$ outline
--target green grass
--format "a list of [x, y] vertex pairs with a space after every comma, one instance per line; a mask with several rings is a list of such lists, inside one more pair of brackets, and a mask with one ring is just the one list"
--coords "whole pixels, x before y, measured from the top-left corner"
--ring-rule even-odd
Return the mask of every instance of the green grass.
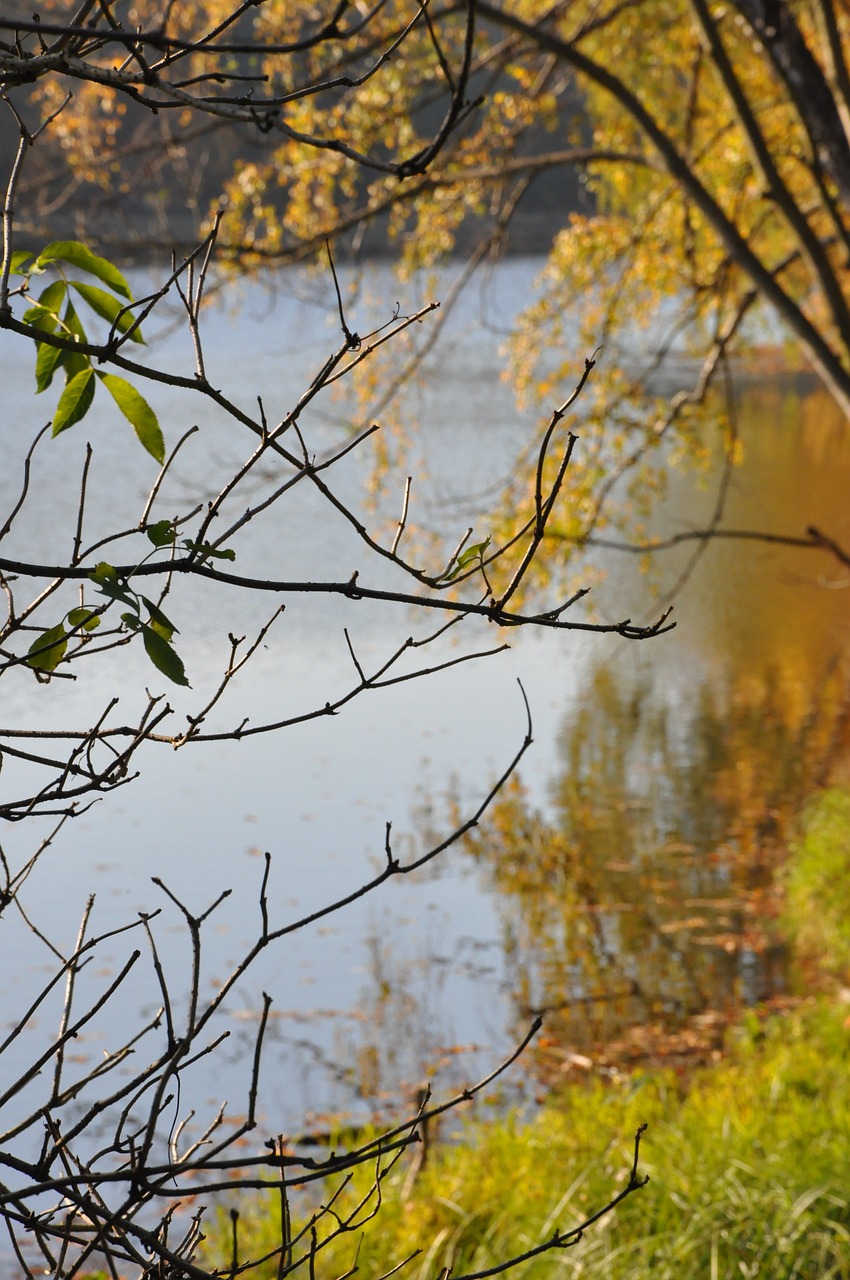
[[841, 788], [831, 788], [817, 795], [806, 807], [802, 817], [800, 838], [792, 850], [786, 874], [786, 900], [785, 923], [794, 941], [795, 958], [802, 970], [846, 981], [850, 973], [850, 790]]
[[[516, 1117], [469, 1122], [460, 1143], [438, 1147], [406, 1199], [403, 1168], [387, 1177], [380, 1213], [359, 1231], [344, 1236], [317, 1255], [316, 1275], [339, 1277], [353, 1264], [359, 1238], [358, 1274], [364, 1280], [380, 1276], [415, 1249], [422, 1251], [401, 1273], [410, 1280], [434, 1280], [445, 1265], [457, 1276], [486, 1268], [544, 1241], [558, 1228], [569, 1229], [626, 1185], [636, 1126], [648, 1122], [640, 1166], [651, 1180], [572, 1248], [555, 1251], [519, 1267], [517, 1277], [592, 1276], [597, 1280], [721, 1280], [850, 1277], [850, 1044], [842, 1009], [815, 1006], [760, 1026], [754, 1017], [739, 1033], [726, 1060], [693, 1076], [685, 1095], [672, 1073], [647, 1076], [615, 1086], [590, 1085], [565, 1089], [527, 1123]], [[240, 1256], [253, 1256], [280, 1241], [277, 1202], [246, 1198], [240, 1204]], [[226, 1266], [229, 1204], [223, 1207], [205, 1257]], [[251, 1273], [258, 1279], [277, 1275], [276, 1264]], [[367, 1187], [365, 1172], [356, 1189]]]

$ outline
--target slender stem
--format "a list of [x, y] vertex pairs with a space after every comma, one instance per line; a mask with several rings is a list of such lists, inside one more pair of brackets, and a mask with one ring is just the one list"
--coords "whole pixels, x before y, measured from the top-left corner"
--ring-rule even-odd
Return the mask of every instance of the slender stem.
[[11, 309], [9, 301], [9, 284], [13, 246], [13, 223], [15, 196], [24, 158], [30, 142], [29, 136], [22, 129], [5, 194], [2, 216], [3, 236], [3, 255], [0, 267], [0, 316], [11, 316]]

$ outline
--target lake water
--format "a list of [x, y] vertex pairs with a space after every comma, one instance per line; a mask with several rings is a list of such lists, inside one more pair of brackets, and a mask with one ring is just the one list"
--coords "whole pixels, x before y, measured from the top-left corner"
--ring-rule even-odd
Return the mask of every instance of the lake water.
[[[247, 977], [227, 1010], [231, 1041], [193, 1084], [201, 1107], [229, 1093], [236, 1113], [262, 989], [276, 1000], [261, 1103], [273, 1131], [300, 1129], [330, 1111], [380, 1106], [439, 1066], [443, 1083], [481, 1073], [506, 1053], [538, 1008], [549, 1011], [546, 1042], [531, 1066], [544, 1077], [595, 1061], [614, 1069], [747, 1003], [781, 994], [787, 982], [773, 884], [798, 804], [846, 759], [848, 575], [828, 554], [720, 540], [708, 548], [675, 598], [676, 631], [641, 645], [589, 634], [511, 634], [509, 652], [357, 699], [340, 714], [267, 737], [143, 753], [141, 778], [67, 826], [27, 881], [24, 904], [59, 949], [70, 948], [87, 895], [96, 892], [95, 925], [101, 931], [163, 905], [159, 937], [176, 988], [189, 958], [185, 933], [151, 877], [160, 877], [198, 913], [226, 887], [234, 891], [207, 925], [204, 988], [211, 991], [256, 932], [263, 851], [271, 852], [270, 912], [282, 924], [361, 884], [382, 865], [385, 823], [392, 820], [398, 853], [419, 847], [424, 831], [448, 831], [451, 805], [470, 811], [514, 754], [526, 730], [518, 677], [531, 703], [535, 741], [513, 789], [473, 849], [454, 848], [428, 871], [398, 882], [274, 948]], [[447, 523], [463, 494], [496, 483], [540, 415], [518, 410], [500, 377], [502, 337], [527, 294], [537, 264], [519, 260], [503, 266], [453, 316], [406, 403], [422, 424], [414, 474], [429, 473], [428, 521]], [[742, 387], [738, 402], [746, 459], [732, 477], [724, 525], [797, 535], [810, 523], [850, 546], [850, 434], [823, 397], [780, 384]], [[399, 608], [302, 596], [291, 600], [264, 647], [216, 713], [217, 728], [299, 713], [340, 693], [353, 682], [344, 625], [365, 665], [376, 664], [420, 624]], [[288, 274], [271, 291], [242, 286], [237, 302], [225, 292], [206, 319], [210, 380], [252, 408], [261, 394], [271, 420], [286, 410], [337, 341], [331, 291]], [[86, 423], [38, 449], [32, 499], [2, 553], [47, 560], [71, 544], [84, 443], [94, 443], [88, 538], [125, 508], [133, 525], [153, 475], [138, 447], [97, 402]], [[347, 576], [368, 567], [351, 534], [298, 492], [285, 521], [266, 520], [238, 542], [238, 571], [272, 577]], [[273, 612], [275, 602], [179, 582], [169, 600], [195, 695], [169, 695], [179, 714], [197, 705], [227, 660], [227, 631], [252, 634]], [[155, 681], [143, 657], [121, 650], [91, 684], [40, 686], [22, 672], [3, 694], [4, 724], [84, 724], [118, 687], [129, 719]], [[170, 515], [187, 493], [203, 498], [247, 446], [221, 416], [192, 397], [157, 388], [150, 392], [170, 442], [196, 421], [202, 430], [175, 470], [158, 512]], [[692, 543], [663, 553], [648, 579], [631, 556], [597, 552], [590, 565], [608, 575], [593, 591], [599, 617], [649, 620], [694, 553]], [[17, 342], [1, 338], [7, 444], [0, 484], [4, 511], [17, 488], [28, 425], [53, 407], [31, 398], [32, 374]], [[14, 1022], [50, 955], [19, 920], [5, 920], [4, 1026]], [[712, 511], [718, 479], [679, 472], [651, 521], [657, 537], [700, 526]], [[401, 291], [384, 267], [373, 269], [347, 319], [362, 331], [366, 288], [386, 314]], [[340, 438], [349, 406], [335, 400], [304, 421], [314, 448]], [[185, 338], [165, 330], [150, 351], [171, 368], [189, 368]], [[87, 978], [93, 991], [122, 962], [131, 942], [107, 944]], [[32, 829], [20, 823], [3, 842], [11, 866], [21, 865], [35, 845]], [[121, 1018], [158, 999], [149, 974], [126, 991]], [[116, 1032], [115, 1014], [93, 1029], [80, 1053], [98, 1053]], [[49, 1041], [55, 1008], [33, 1017], [28, 1045]], [[363, 487], [364, 472], [354, 461], [348, 472], [352, 497]], [[453, 515], [449, 535], [473, 521]], [[20, 775], [7, 765], [5, 789]]]

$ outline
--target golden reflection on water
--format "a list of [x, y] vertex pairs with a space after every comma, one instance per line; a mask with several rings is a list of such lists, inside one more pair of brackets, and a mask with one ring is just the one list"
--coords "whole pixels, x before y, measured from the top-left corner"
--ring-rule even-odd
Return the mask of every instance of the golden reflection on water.
[[[517, 1041], [537, 1011], [545, 1014], [544, 1031], [522, 1062], [548, 1084], [583, 1071], [660, 1061], [687, 1064], [716, 1052], [730, 1023], [749, 1005], [782, 1003], [793, 989], [792, 966], [782, 928], [782, 874], [801, 808], [814, 791], [836, 780], [850, 783], [850, 570], [827, 552], [724, 538], [710, 543], [675, 598], [676, 631], [649, 643], [599, 646], [565, 718], [553, 760], [532, 759], [529, 768], [548, 772], [549, 803], [534, 807], [535, 779], [514, 778], [465, 845], [498, 904]], [[784, 386], [750, 388], [739, 404], [744, 461], [732, 473], [720, 528], [799, 536], [812, 524], [850, 550], [850, 432], [820, 393], [802, 397]], [[465, 1044], [440, 1036], [434, 1018], [451, 966], [412, 954], [405, 962], [383, 950], [375, 935], [370, 984], [361, 1001], [358, 1029], [337, 1046], [355, 1091], [379, 1102], [397, 1076], [464, 1063]], [[607, 553], [596, 562], [606, 575], [604, 592], [619, 617], [655, 613], [651, 587], [661, 596], [687, 569], [695, 543], [656, 556], [651, 579], [639, 579], [635, 557]], [[701, 479], [686, 471], [672, 471], [663, 504], [652, 514], [652, 537], [705, 528], [714, 507], [722, 459]], [[489, 980], [499, 963], [491, 953], [478, 957]], [[549, 674], [555, 692], [563, 671], [555, 664]], [[428, 828], [436, 816], [429, 807], [421, 820]]]
[[[596, 665], [580, 702], [563, 725], [549, 812], [534, 812], [520, 781], [514, 781], [468, 846], [500, 898], [518, 1027], [536, 1010], [548, 1013], [538, 1065], [547, 1075], [607, 1059], [614, 1067], [640, 1059], [711, 1053], [728, 1022], [743, 1006], [784, 997], [789, 967], [781, 927], [781, 871], [802, 804], [831, 780], [850, 777], [850, 570], [828, 553], [724, 538], [710, 544], [675, 602], [679, 625], [674, 635], [640, 650], [629, 648]], [[797, 536], [813, 525], [850, 550], [850, 431], [820, 392], [803, 397], [778, 386], [749, 389], [739, 408], [745, 461], [733, 473], [720, 527]], [[715, 501], [711, 486], [697, 495], [692, 475], [676, 474], [657, 522], [663, 533], [699, 527]], [[668, 556], [661, 570], [661, 591], [680, 574], [694, 548], [692, 543]], [[615, 569], [607, 583], [625, 581]]]

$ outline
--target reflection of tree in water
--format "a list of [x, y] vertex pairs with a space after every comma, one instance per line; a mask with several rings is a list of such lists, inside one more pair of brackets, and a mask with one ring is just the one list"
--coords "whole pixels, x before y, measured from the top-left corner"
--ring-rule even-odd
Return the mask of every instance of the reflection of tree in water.
[[[303, 1063], [324, 1076], [330, 1114], [337, 1119], [384, 1122], [416, 1108], [422, 1088], [431, 1081], [443, 1092], [457, 1090], [484, 1076], [493, 1067], [492, 1047], [469, 1038], [467, 1011], [452, 988], [460, 977], [463, 984], [491, 985], [499, 966], [493, 952], [500, 954], [499, 944], [462, 934], [445, 946], [441, 940], [443, 920], [438, 914], [431, 929], [418, 934], [407, 952], [385, 934], [385, 928], [377, 920], [364, 939], [365, 981], [355, 1010], [327, 1017], [330, 1047], [324, 1054], [310, 1035], [310, 1026], [315, 1034], [316, 1015], [307, 1016], [308, 1027], [301, 1043], [289, 1042]], [[312, 1117], [320, 1128], [330, 1120], [326, 1114]]]
[[599, 668], [583, 710], [566, 725], [559, 743], [564, 763], [553, 787], [554, 820], [534, 811], [517, 781], [471, 840], [470, 848], [504, 898], [504, 921], [517, 1010], [524, 1023], [532, 1011], [548, 1011], [545, 1056], [563, 1066], [582, 1063], [582, 1052], [590, 1048], [615, 1062], [651, 1055], [705, 1050], [734, 1009], [781, 994], [784, 984], [784, 953], [777, 923], [778, 890], [775, 873], [782, 860], [790, 826], [811, 790], [822, 784], [850, 744], [849, 674], [837, 664], [804, 703], [799, 692], [803, 685], [790, 668], [759, 679], [740, 674], [721, 694], [706, 683], [696, 690], [689, 709], [672, 708], [648, 681], [629, 689], [606, 667]]

